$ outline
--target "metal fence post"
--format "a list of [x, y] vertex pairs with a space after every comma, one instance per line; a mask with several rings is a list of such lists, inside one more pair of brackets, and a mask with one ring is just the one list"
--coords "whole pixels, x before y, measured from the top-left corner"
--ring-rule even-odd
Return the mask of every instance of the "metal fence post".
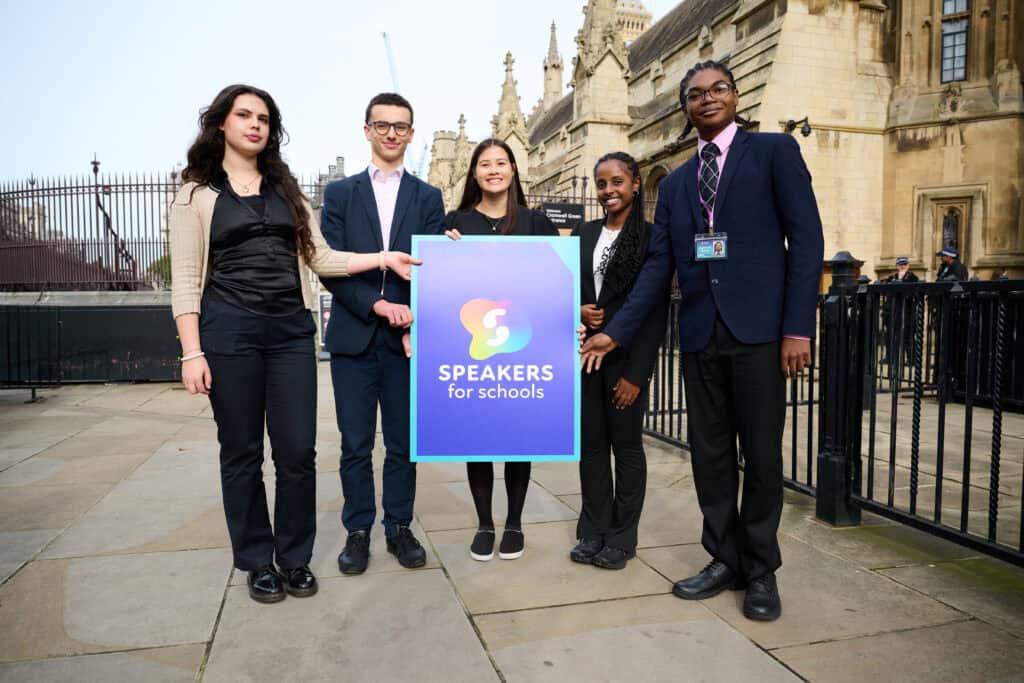
[[833, 282], [822, 310], [825, 337], [821, 357], [821, 412], [822, 448], [817, 457], [817, 482], [816, 517], [837, 526], [852, 526], [860, 524], [860, 509], [850, 496], [859, 483], [860, 463], [860, 425], [864, 391], [862, 371], [866, 361], [866, 352], [863, 342], [867, 318], [863, 314], [864, 304], [854, 305], [853, 297], [866, 295], [857, 293], [854, 271], [861, 264], [846, 252], [842, 252], [829, 262], [832, 266]]

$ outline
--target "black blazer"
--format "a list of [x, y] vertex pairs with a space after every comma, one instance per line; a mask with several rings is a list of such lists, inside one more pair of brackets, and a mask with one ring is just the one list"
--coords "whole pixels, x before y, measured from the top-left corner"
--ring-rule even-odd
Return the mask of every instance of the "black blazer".
[[[669, 296], [666, 290], [638, 328], [628, 349], [620, 348], [611, 353], [606, 362], [614, 364], [623, 363], [621, 376], [643, 389], [650, 380], [657, 358], [658, 349], [666, 336]], [[581, 304], [594, 304], [605, 311], [605, 327], [611, 322], [624, 303], [635, 281], [635, 276], [628, 288], [622, 291], [616, 291], [605, 283], [598, 298], [596, 294], [593, 278], [594, 269], [593, 254], [604, 223], [601, 219], [588, 222], [574, 229], [572, 235], [580, 237], [581, 291]], [[586, 334], [588, 338], [600, 331], [587, 328]], [[650, 235], [650, 226], [648, 226], [648, 240]]]
[[[444, 210], [441, 192], [406, 171], [402, 174], [390, 235], [390, 245], [383, 245], [381, 226], [369, 174], [365, 172], [328, 184], [325, 190], [321, 221], [321, 230], [326, 241], [334, 249], [362, 253], [373, 253], [386, 249], [411, 253], [411, 235], [416, 234], [436, 235], [443, 233]], [[379, 300], [408, 305], [410, 301], [410, 285], [392, 273], [373, 270], [343, 278], [325, 278], [321, 280], [334, 297], [325, 343], [326, 351], [348, 355], [357, 355], [366, 349], [375, 331], [379, 329], [393, 348], [401, 350], [402, 328], [393, 328], [373, 313], [373, 306]]]

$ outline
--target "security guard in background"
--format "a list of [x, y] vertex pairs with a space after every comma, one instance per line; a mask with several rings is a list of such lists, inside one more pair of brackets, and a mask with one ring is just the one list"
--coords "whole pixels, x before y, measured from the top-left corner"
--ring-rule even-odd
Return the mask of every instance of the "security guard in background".
[[909, 270], [909, 259], [905, 256], [901, 256], [896, 259], [896, 272], [884, 280], [884, 282], [891, 283], [895, 282], [912, 283], [919, 282], [919, 278], [914, 273]]
[[964, 281], [968, 280], [968, 270], [959, 260], [959, 255], [957, 250], [952, 247], [946, 247], [935, 254], [940, 258], [942, 263], [937, 274], [936, 281]]

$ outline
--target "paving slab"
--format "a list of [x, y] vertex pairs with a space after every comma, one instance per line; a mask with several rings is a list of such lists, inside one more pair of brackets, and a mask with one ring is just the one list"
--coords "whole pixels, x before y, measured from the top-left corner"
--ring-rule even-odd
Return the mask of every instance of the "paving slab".
[[61, 532], [61, 529], [43, 529], [39, 530], [0, 532], [0, 585], [4, 582], [23, 565], [34, 557], [48, 543]]
[[146, 402], [163, 393], [171, 390], [171, 385], [167, 383], [139, 383], [137, 384], [118, 384], [114, 390], [101, 393], [83, 400], [79, 405], [93, 409], [121, 410], [130, 411], [137, 408]]
[[[345, 576], [340, 573], [336, 559], [344, 547], [347, 535], [336, 512], [327, 512], [319, 514], [317, 522], [317, 532], [310, 568], [319, 579], [339, 577], [358, 581], [359, 576]], [[407, 572], [440, 567], [440, 562], [422, 527], [414, 520], [410, 528], [423, 545], [426, 553], [426, 567], [413, 570], [402, 567], [395, 556], [387, 552], [385, 535], [383, 527], [378, 525], [371, 533], [370, 560], [365, 575], [392, 572]], [[231, 585], [246, 585], [247, 573], [235, 570], [231, 579]]]
[[837, 528], [808, 515], [781, 526], [780, 532], [820, 549], [848, 560], [866, 568], [878, 568], [949, 560], [976, 556], [976, 552], [909, 527], [900, 525], [880, 525]]
[[882, 570], [883, 574], [900, 583], [944, 603], [1017, 635], [1024, 635], [1024, 569], [989, 558], [976, 558], [957, 561], [888, 569]]
[[228, 544], [221, 496], [177, 496], [173, 490], [161, 492], [156, 483], [123, 482], [45, 549], [43, 558], [72, 557], [118, 553], [128, 553], [224, 546]]
[[[259, 681], [384, 681], [403, 680], [481, 683], [499, 680], [480, 642], [441, 570], [434, 570], [325, 579], [317, 595], [304, 599], [289, 598], [275, 605], [261, 605], [249, 599], [246, 587], [233, 587], [228, 591], [215, 640], [203, 678], [204, 683]], [[273, 643], [273, 647], [253, 647], [253, 643]]]
[[69, 563], [64, 581], [64, 627], [69, 637], [77, 641], [93, 643], [111, 648], [156, 647], [207, 641], [211, 639], [220, 604], [231, 570], [231, 554], [226, 548], [165, 553], [72, 559]]
[[[782, 617], [777, 622], [765, 623], [748, 620], [742, 614], [743, 591], [728, 591], [703, 602], [706, 606], [753, 641], [768, 649], [779, 647], [948, 623], [965, 619], [965, 615], [919, 593], [799, 541], [782, 536], [780, 540], [784, 564], [777, 574], [783, 607]], [[641, 559], [674, 581], [690, 576], [701, 570], [710, 558], [700, 545], [639, 550]]]
[[468, 549], [473, 535], [464, 530], [427, 533], [467, 609], [473, 614], [488, 613], [665, 593], [670, 590], [670, 585], [642, 562], [630, 561], [625, 570], [611, 571], [572, 562], [567, 555], [575, 543], [575, 521], [524, 525], [526, 547], [524, 555], [517, 560], [507, 561], [496, 558], [486, 563], [471, 559]]
[[474, 620], [487, 647], [493, 651], [544, 640], [549, 640], [620, 627], [627, 627], [657, 624], [668, 624], [706, 620], [714, 615], [699, 602], [680, 600], [668, 594], [656, 595], [506, 612], [478, 615]]
[[1024, 681], [1024, 660], [1020, 655], [1024, 642], [987, 624], [974, 620], [945, 625], [838, 641], [773, 650], [771, 654], [809, 681], [830, 681], [834, 683], [861, 683], [865, 681], [920, 681], [958, 683], [992, 681]]
[[108, 683], [112, 681], [144, 681], [148, 683], [192, 683], [196, 678], [205, 654], [205, 644], [199, 644], [117, 653], [55, 658], [47, 660], [0, 664], [0, 683], [31, 681], [38, 683]]
[[137, 452], [128, 454], [110, 455], [101, 454], [76, 458], [72, 460], [47, 457], [41, 454], [28, 459], [0, 473], [0, 487], [34, 484], [47, 485], [104, 483], [116, 483], [122, 480], [152, 454], [147, 452]]
[[550, 493], [558, 496], [570, 494], [577, 494], [581, 493], [581, 488], [578, 462], [543, 462], [533, 464], [531, 468], [531, 479]]
[[528, 682], [600, 681], [609, 683], [632, 680], [672, 683], [682, 681], [742, 681], [781, 682], [801, 681], [798, 677], [735, 630], [715, 618], [691, 622], [621, 627], [538, 641], [493, 651], [494, 660], [509, 683]]
[[[477, 529], [478, 521], [468, 483], [462, 481], [434, 484], [418, 485], [415, 508], [416, 515], [427, 531], [454, 529]], [[576, 520], [578, 514], [541, 486], [529, 486], [522, 515], [523, 524], [554, 521]], [[507, 496], [503, 480], [496, 480], [492, 500], [492, 516], [498, 526], [502, 525], [507, 515]]]
[[157, 395], [138, 406], [136, 410], [140, 412], [157, 413], [165, 415], [196, 416], [202, 414], [211, 407], [207, 396], [198, 394], [194, 395], [189, 394], [181, 385], [177, 384], [172, 386], [170, 390], [161, 393]]
[[38, 486], [25, 486], [5, 488], [0, 496], [0, 531], [40, 530], [66, 527], [92, 507], [111, 489], [111, 485], [93, 484], [88, 485]]
[[16, 448], [0, 448], [0, 473], [27, 459], [39, 452], [44, 447], [35, 446], [30, 447]]

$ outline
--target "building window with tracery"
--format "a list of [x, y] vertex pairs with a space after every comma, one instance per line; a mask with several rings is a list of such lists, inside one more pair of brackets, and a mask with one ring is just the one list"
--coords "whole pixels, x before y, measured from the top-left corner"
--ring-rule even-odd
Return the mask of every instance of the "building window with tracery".
[[967, 56], [967, 43], [969, 24], [969, 0], [943, 0], [943, 14], [941, 24], [942, 37], [941, 58], [941, 79], [942, 83], [966, 80]]

